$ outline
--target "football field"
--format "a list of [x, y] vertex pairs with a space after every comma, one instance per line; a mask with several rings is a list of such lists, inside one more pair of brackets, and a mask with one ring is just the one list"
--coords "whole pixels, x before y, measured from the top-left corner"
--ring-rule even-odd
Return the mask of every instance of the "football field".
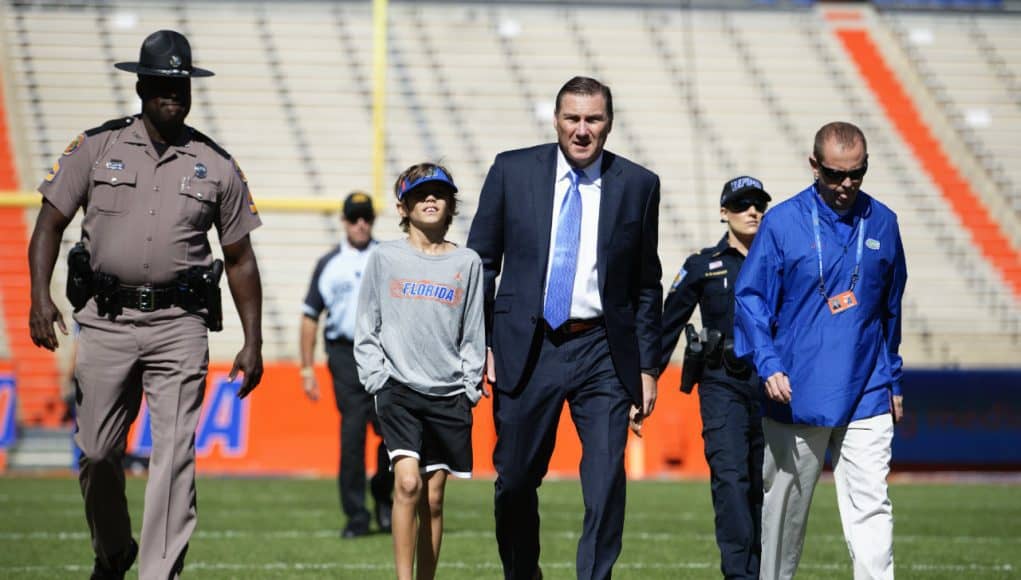
[[[380, 579], [393, 577], [390, 537], [378, 534], [353, 540], [340, 540], [341, 525], [335, 481], [322, 479], [200, 479], [198, 483], [199, 524], [188, 554], [185, 578], [323, 578]], [[900, 482], [890, 485], [895, 517], [896, 570], [898, 578], [1020, 578], [1021, 570], [1021, 488], [1015, 484], [931, 484]], [[623, 553], [615, 569], [615, 578], [638, 579], [719, 578], [708, 484], [701, 482], [630, 482]], [[16, 478], [0, 478], [0, 578], [84, 578], [91, 570], [92, 557], [76, 479], [68, 478]], [[491, 481], [452, 481], [448, 486], [445, 517], [446, 527], [438, 578], [482, 580], [501, 576], [493, 528]], [[574, 578], [574, 552], [583, 513], [578, 482], [549, 480], [540, 489], [543, 530], [541, 563], [547, 579]], [[833, 484], [824, 482], [817, 488], [799, 578], [828, 580], [852, 577], [837, 514]], [[127, 487], [136, 535], [141, 522], [143, 480], [130, 479]]]

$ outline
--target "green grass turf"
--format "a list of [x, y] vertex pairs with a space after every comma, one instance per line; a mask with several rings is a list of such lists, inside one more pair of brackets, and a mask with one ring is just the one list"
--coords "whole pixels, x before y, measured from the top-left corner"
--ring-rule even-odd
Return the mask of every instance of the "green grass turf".
[[[187, 558], [186, 578], [393, 578], [390, 537], [382, 535], [343, 541], [338, 537], [341, 523], [334, 480], [250, 479], [201, 479], [198, 483], [200, 521]], [[890, 488], [895, 508], [896, 573], [899, 578], [1021, 578], [1021, 493], [1016, 485], [894, 483]], [[630, 482], [623, 553], [615, 569], [615, 579], [719, 578], [708, 484], [694, 482]], [[75, 479], [0, 478], [0, 578], [83, 578], [89, 574], [92, 557], [77, 484]], [[446, 504], [446, 529], [438, 576], [442, 579], [480, 579], [501, 577], [493, 529], [491, 481], [450, 481]], [[547, 579], [574, 578], [574, 553], [582, 515], [579, 483], [573, 481], [547, 481], [541, 488], [543, 567]], [[851, 570], [838, 519], [833, 484], [823, 482], [817, 489], [798, 580], [851, 578]], [[127, 485], [136, 538], [140, 522], [144, 481], [132, 478]]]

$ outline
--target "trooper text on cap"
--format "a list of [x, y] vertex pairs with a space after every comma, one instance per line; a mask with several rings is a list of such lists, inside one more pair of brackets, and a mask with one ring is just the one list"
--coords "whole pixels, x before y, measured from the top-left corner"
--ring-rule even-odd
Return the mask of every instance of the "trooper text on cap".
[[724, 186], [721, 195], [720, 203], [721, 207], [732, 201], [743, 198], [753, 196], [759, 196], [763, 198], [767, 201], [771, 201], [771, 197], [764, 189], [761, 181], [753, 177], [747, 176], [741, 176], [728, 181]]
[[209, 77], [215, 74], [211, 71], [193, 66], [191, 50], [188, 40], [181, 33], [171, 30], [160, 30], [149, 35], [142, 44], [138, 62], [119, 62], [114, 65], [117, 69], [136, 73], [140, 75], [186, 78], [195, 77]]

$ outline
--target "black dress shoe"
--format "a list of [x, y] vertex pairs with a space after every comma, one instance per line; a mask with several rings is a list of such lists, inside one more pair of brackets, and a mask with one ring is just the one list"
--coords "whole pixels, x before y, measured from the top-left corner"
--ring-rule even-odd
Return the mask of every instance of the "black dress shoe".
[[348, 525], [342, 530], [341, 535], [342, 538], [347, 539], [355, 538], [369, 535], [370, 531], [366, 525], [365, 527]]
[[91, 580], [123, 580], [126, 573], [132, 566], [137, 557], [139, 548], [136, 541], [133, 538], [128, 548], [119, 554], [113, 557], [110, 567], [106, 565], [97, 557], [95, 558], [93, 571], [90, 577]]
[[377, 502], [375, 514], [377, 524], [381, 533], [391, 533], [392, 529], [392, 504], [388, 502]]

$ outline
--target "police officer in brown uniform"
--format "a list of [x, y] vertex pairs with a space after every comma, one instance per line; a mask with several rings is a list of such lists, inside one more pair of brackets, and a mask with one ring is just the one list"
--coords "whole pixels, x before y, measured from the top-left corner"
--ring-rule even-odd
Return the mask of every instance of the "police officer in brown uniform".
[[[52, 351], [57, 345], [54, 323], [66, 334], [63, 318], [51, 299], [50, 282], [62, 234], [79, 207], [83, 207], [82, 242], [87, 258], [92, 298], [76, 306], [75, 318], [81, 328], [76, 366], [78, 431], [75, 439], [82, 450], [80, 483], [96, 558], [92, 578], [122, 578], [140, 552], [139, 576], [145, 580], [178, 577], [196, 523], [195, 460], [194, 435], [199, 417], [208, 366], [207, 324], [217, 329], [212, 301], [196, 300], [198, 280], [215, 270], [206, 231], [215, 225], [223, 249], [227, 278], [244, 329], [244, 342], [229, 377], [244, 373], [238, 396], [244, 397], [259, 384], [263, 370], [261, 351], [261, 281], [248, 233], [261, 224], [242, 172], [228, 153], [184, 122], [190, 108], [190, 77], [211, 76], [212, 72], [192, 66], [189, 42], [178, 32], [161, 30], [144, 39], [138, 63], [117, 63], [116, 68], [139, 74], [136, 89], [142, 104], [141, 115], [111, 121], [78, 136], [54, 164], [39, 188], [44, 198], [30, 245], [31, 296], [30, 325], [33, 342]], [[151, 414], [153, 443], [140, 546], [132, 538], [121, 459], [129, 426], [138, 412], [143, 391]]]

